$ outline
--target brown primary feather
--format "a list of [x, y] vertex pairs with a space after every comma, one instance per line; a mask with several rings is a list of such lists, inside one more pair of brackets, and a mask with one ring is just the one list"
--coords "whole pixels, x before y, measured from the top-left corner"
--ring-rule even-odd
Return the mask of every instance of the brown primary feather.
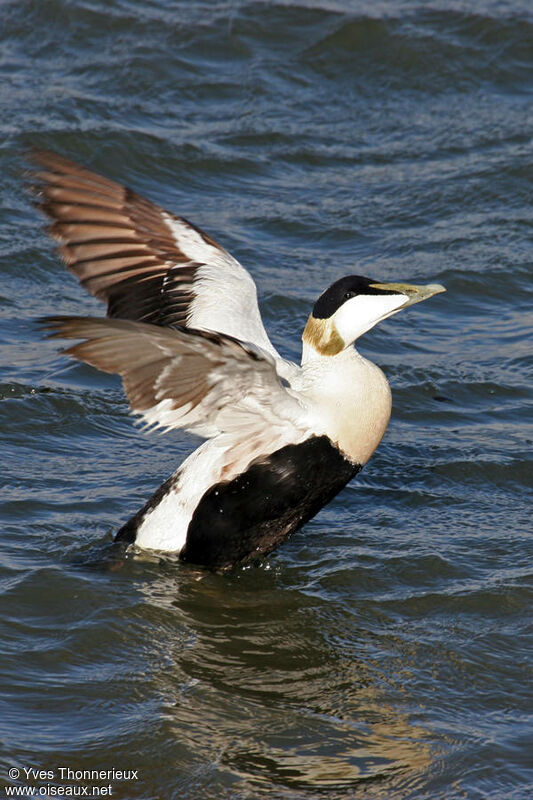
[[121, 185], [70, 160], [54, 152], [39, 148], [35, 148], [30, 152], [30, 157], [33, 163], [42, 168], [42, 175], [51, 174], [55, 177], [61, 174], [63, 183], [68, 186], [76, 186], [81, 185], [110, 196], [120, 196], [123, 189]]
[[60, 251], [69, 269], [92, 294], [107, 302], [109, 316], [144, 321], [159, 325], [187, 325], [190, 307], [195, 297], [193, 285], [197, 264], [181, 251], [166, 218], [170, 217], [194, 231], [206, 244], [226, 253], [215, 240], [184, 219], [170, 214], [162, 208], [125, 187], [54, 153], [36, 149], [29, 157], [38, 168], [33, 175], [41, 209], [52, 221], [49, 232], [61, 244]]

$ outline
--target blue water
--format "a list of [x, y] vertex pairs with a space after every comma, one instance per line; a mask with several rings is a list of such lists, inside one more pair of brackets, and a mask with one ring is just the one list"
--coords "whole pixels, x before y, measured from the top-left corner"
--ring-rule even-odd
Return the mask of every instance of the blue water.
[[[532, 300], [531, 211], [533, 19], [529, 2], [504, 2], [270, 2], [179, 0], [20, 0], [0, 5], [1, 214], [0, 219], [0, 434], [2, 439], [0, 697], [0, 786], [111, 785], [115, 798], [211, 800], [384, 798], [388, 800], [525, 800], [532, 795], [531, 678]], [[134, 425], [117, 380], [59, 356], [56, 343], [43, 340], [33, 321], [48, 313], [93, 314], [103, 310], [62, 266], [23, 187], [24, 148], [47, 146], [127, 184], [209, 231], [251, 271], [258, 285], [263, 316], [274, 343], [286, 358], [299, 359], [301, 332], [316, 296], [337, 277], [355, 272], [382, 280], [443, 283], [449, 291], [382, 324], [361, 340], [361, 351], [384, 369], [393, 387], [394, 411], [388, 434], [368, 466], [335, 501], [264, 563], [223, 577], [197, 571], [169, 559], [145, 558], [106, 563], [104, 556], [114, 533], [198, 442], [179, 434], [142, 434]], [[137, 778], [92, 781], [61, 776], [60, 770], [137, 769]], [[49, 770], [53, 777], [26, 779], [23, 769]]]

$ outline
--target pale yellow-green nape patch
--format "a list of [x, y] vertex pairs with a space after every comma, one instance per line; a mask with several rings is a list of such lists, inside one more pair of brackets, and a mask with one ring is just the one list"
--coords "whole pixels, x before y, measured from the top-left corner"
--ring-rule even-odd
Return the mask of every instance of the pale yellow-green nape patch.
[[345, 349], [346, 345], [336, 328], [332, 318], [318, 319], [311, 314], [309, 317], [302, 335], [302, 339], [304, 343], [310, 346], [321, 355], [330, 356], [336, 355]]

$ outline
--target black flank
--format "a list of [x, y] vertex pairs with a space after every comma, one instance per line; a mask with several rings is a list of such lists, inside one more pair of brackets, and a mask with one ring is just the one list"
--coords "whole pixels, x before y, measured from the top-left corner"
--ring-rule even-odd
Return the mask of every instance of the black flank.
[[272, 454], [252, 462], [247, 471], [230, 481], [216, 484], [203, 495], [189, 525], [186, 543], [179, 557], [183, 560], [221, 571], [268, 554], [310, 519], [340, 491], [362, 467], [347, 460], [325, 435], [311, 438], [300, 444], [285, 446]]

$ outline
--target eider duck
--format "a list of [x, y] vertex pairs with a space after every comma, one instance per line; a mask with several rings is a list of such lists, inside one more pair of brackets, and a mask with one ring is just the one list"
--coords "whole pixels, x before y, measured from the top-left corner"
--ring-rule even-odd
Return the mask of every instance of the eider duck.
[[378, 322], [445, 289], [437, 284], [417, 286], [350, 275], [334, 282], [316, 301], [304, 330], [301, 366], [284, 360], [274, 348], [262, 323], [253, 278], [222, 246], [196, 226], [117, 183], [53, 153], [38, 150], [32, 154], [36, 190], [41, 208], [53, 221], [49, 233], [59, 242], [67, 267], [90, 293], [107, 303], [107, 318], [49, 317], [42, 321], [54, 337], [82, 340], [64, 352], [105, 372], [120, 374], [131, 410], [151, 426], [168, 429], [182, 428], [206, 439], [118, 532], [115, 539], [146, 550], [173, 552], [182, 560], [221, 572], [268, 554], [315, 515], [363, 468], [383, 437], [391, 414], [391, 391], [383, 371], [356, 351], [353, 343]]

